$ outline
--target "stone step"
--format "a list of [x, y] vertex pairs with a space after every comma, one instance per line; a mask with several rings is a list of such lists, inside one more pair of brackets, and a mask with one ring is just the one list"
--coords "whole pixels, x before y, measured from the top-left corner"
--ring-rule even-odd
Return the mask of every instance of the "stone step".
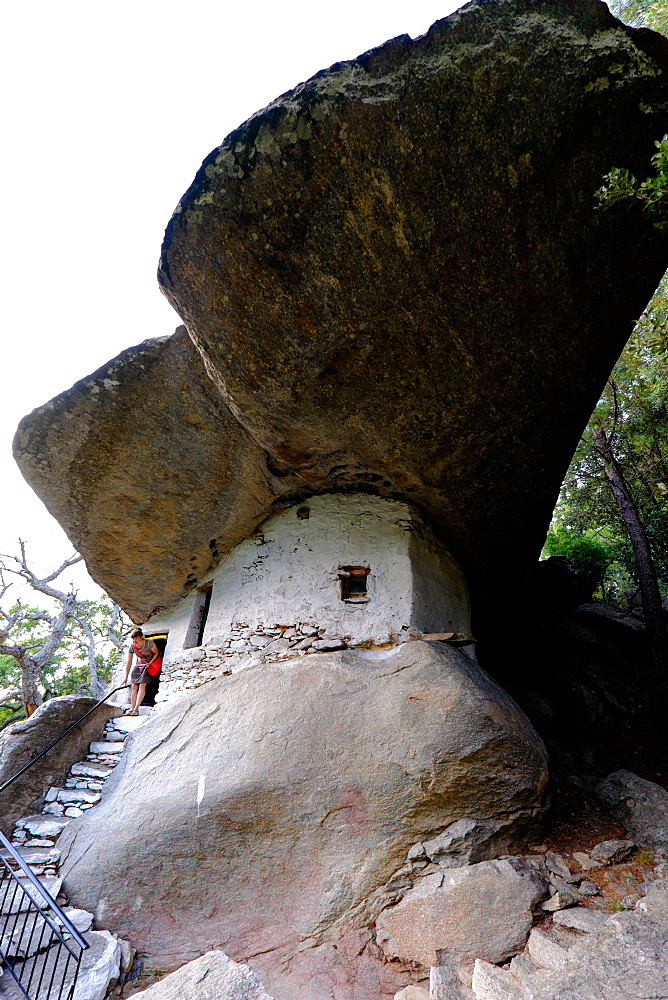
[[[5, 879], [0, 886], [0, 914], [8, 915], [26, 911], [32, 906], [31, 900], [42, 909], [48, 905], [45, 899], [28, 879], [21, 877], [18, 881], [21, 888], [14, 883], [8, 886]], [[55, 899], [60, 891], [62, 884], [62, 879], [55, 877], [46, 877], [40, 880], [47, 892]]]
[[90, 753], [98, 755], [107, 755], [111, 753], [122, 753], [125, 744], [122, 741], [118, 742], [104, 741], [98, 741], [90, 743]]
[[80, 762], [75, 764], [71, 767], [70, 772], [73, 776], [80, 776], [84, 777], [104, 779], [112, 773], [112, 769], [101, 764], [97, 764], [90, 762]]
[[[26, 864], [36, 866], [56, 863], [60, 860], [61, 852], [56, 848], [37, 848], [17, 847], [16, 850]], [[0, 851], [0, 857], [11, 862], [13, 858], [8, 850], [4, 849]]]
[[20, 913], [13, 919], [8, 922], [6, 931], [0, 939], [0, 950], [4, 958], [13, 961], [23, 961], [46, 950], [51, 940], [52, 931], [40, 914], [33, 911]]
[[141, 715], [137, 716], [122, 716], [108, 723], [107, 728], [110, 732], [114, 729], [127, 734], [133, 732], [148, 720], [148, 715]]
[[[74, 994], [74, 1000], [105, 1000], [110, 984], [118, 979], [120, 973], [121, 947], [117, 940], [107, 931], [87, 931], [83, 936], [90, 945], [89, 949], [83, 952], [80, 970]], [[32, 971], [33, 984], [41, 981], [45, 983], [60, 981], [60, 975], [65, 973], [66, 956], [57, 947], [53, 947], [46, 952], [29, 961], [25, 966], [21, 964], [17, 965], [16, 972], [19, 977], [24, 969], [26, 982]], [[2, 977], [2, 1000], [25, 1000], [25, 996], [9, 974]], [[75, 971], [69, 967], [61, 995], [66, 998]]]
[[21, 829], [25, 829], [35, 837], [57, 837], [69, 821], [63, 818], [55, 816], [46, 816], [42, 814], [26, 817], [18, 820], [16, 826]]
[[59, 791], [58, 797], [58, 801], [65, 804], [71, 804], [84, 803], [95, 804], [99, 802], [101, 798], [101, 793], [85, 789], [63, 789]]

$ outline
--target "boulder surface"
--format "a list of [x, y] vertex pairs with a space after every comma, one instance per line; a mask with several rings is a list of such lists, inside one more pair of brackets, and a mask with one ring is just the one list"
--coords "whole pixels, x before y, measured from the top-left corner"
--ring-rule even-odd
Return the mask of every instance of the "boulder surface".
[[316, 489], [370, 489], [415, 500], [436, 522], [475, 586], [490, 584], [490, 553], [513, 528], [513, 550], [537, 554], [567, 464], [610, 368], [666, 265], [664, 242], [637, 210], [596, 211], [594, 193], [613, 164], [646, 171], [654, 140], [667, 130], [668, 41], [624, 27], [599, 0], [484, 0], [466, 5], [415, 40], [402, 35], [350, 62], [336, 64], [273, 102], [234, 132], [207, 157], [167, 228], [159, 274], [162, 287], [195, 339], [220, 390], [254, 438]]
[[273, 1000], [264, 990], [259, 980], [248, 967], [234, 962], [221, 951], [211, 951], [197, 959], [188, 963], [141, 994], [147, 1000]]
[[[620, 25], [600, 0], [479, 0], [438, 22], [421, 38], [398, 37], [354, 60], [319, 73], [251, 118], [207, 157], [167, 228], [159, 275], [162, 287], [183, 318], [194, 345], [184, 335], [135, 348], [23, 420], [14, 450], [23, 473], [81, 551], [94, 578], [137, 619], [173, 604], [279, 504], [322, 491], [368, 491], [417, 503], [462, 564], [474, 594], [512, 589], [540, 548], [565, 468], [611, 367], [666, 266], [665, 239], [636, 208], [596, 212], [594, 192], [614, 164], [643, 176], [656, 138], [668, 131], [668, 42], [660, 36]], [[510, 535], [514, 545], [502, 562], [488, 557]]]
[[611, 774], [597, 785], [596, 792], [599, 799], [613, 815], [622, 822], [630, 836], [639, 845], [660, 851], [664, 854], [668, 852], [668, 792], [661, 786], [626, 770], [619, 770]]
[[126, 351], [20, 422], [14, 448], [25, 478], [65, 528], [74, 546], [84, 555], [88, 571], [135, 620], [142, 621], [159, 607], [170, 607], [218, 562], [219, 555], [243, 540], [266, 514], [280, 489], [290, 488], [290, 477], [275, 478], [267, 466], [267, 456], [236, 421], [206, 373], [201, 357], [182, 326], [173, 336], [147, 341]]
[[210, 949], [222, 949], [236, 961], [248, 962], [276, 1000], [393, 996], [409, 979], [381, 962], [371, 939], [377, 913], [412, 884], [409, 879], [391, 881], [412, 846], [466, 816], [506, 820], [506, 853], [535, 833], [543, 812], [546, 777], [546, 752], [529, 723], [511, 699], [459, 650], [416, 641], [375, 659], [344, 650], [254, 667], [209, 683], [171, 703], [139, 730], [107, 785], [102, 805], [66, 828], [60, 839], [64, 885], [73, 904], [95, 910], [97, 924], [111, 929], [145, 952], [148, 967], [174, 968]]

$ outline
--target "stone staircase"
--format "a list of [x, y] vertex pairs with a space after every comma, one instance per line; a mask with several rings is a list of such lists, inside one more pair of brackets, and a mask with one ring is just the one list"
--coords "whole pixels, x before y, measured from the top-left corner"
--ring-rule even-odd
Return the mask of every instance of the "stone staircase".
[[[99, 739], [90, 744], [90, 750], [85, 759], [73, 764], [62, 788], [52, 787], [48, 789], [42, 813], [21, 818], [16, 824], [12, 839], [13, 846], [91, 946], [84, 952], [73, 1000], [103, 1000], [120, 994], [121, 986], [133, 965], [135, 952], [129, 943], [104, 930], [91, 930], [94, 918], [92, 913], [69, 906], [59, 875], [60, 852], [56, 843], [64, 827], [100, 803], [103, 786], [121, 759], [127, 737], [147, 721], [152, 710], [143, 706], [138, 717], [123, 716], [109, 721]], [[24, 998], [10, 975], [5, 974], [0, 980], [0, 998]], [[47, 950], [40, 959], [48, 968], [50, 955]]]

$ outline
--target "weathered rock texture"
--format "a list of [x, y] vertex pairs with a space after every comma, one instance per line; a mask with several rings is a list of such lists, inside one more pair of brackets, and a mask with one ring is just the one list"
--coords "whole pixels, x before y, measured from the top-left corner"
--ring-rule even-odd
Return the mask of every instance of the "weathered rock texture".
[[184, 327], [171, 337], [148, 341], [126, 351], [21, 422], [14, 442], [23, 474], [66, 530], [75, 547], [85, 556], [89, 572], [136, 620], [142, 620], [158, 607], [172, 605], [218, 562], [219, 555], [246, 537], [269, 509], [284, 481], [275, 479], [267, 468], [266, 456], [234, 418], [220, 397]]
[[668, 792], [661, 786], [654, 782], [642, 778], [626, 770], [618, 770], [599, 783], [596, 790], [599, 799], [617, 819], [621, 820], [629, 834], [638, 845], [660, 851], [664, 854], [668, 853]]
[[437, 966], [445, 953], [454, 965], [472, 964], [478, 957], [497, 964], [506, 961], [524, 947], [532, 925], [536, 906], [547, 894], [547, 882], [533, 869], [519, 859], [484, 862], [429, 875], [419, 880], [397, 905], [383, 911], [377, 923], [377, 941], [389, 959], [398, 958], [428, 967]]
[[[107, 720], [121, 714], [120, 708], [102, 705], [4, 792], [0, 796], [0, 829], [9, 837], [18, 819], [40, 809], [49, 786], [63, 784], [71, 765], [86, 755], [90, 741], [98, 736]], [[95, 699], [76, 696], [67, 696], [48, 700], [28, 719], [13, 724], [0, 735], [0, 785], [12, 777], [42, 751], [57, 737], [95, 705]]]
[[[436, 23], [423, 38], [400, 37], [356, 59], [320, 73], [251, 118], [208, 156], [168, 227], [159, 271], [163, 289], [179, 311], [221, 397], [217, 398], [183, 336], [136, 350], [22, 421], [15, 450], [23, 472], [81, 550], [94, 577], [138, 618], [170, 604], [272, 509], [272, 501], [323, 491], [361, 490], [412, 500], [427, 514], [461, 563], [475, 593], [489, 591], [499, 582], [489, 553], [512, 534], [513, 561], [503, 562], [504, 587], [510, 587], [540, 545], [568, 458], [622, 345], [666, 266], [665, 239], [635, 210], [596, 211], [593, 192], [616, 163], [643, 174], [656, 137], [668, 130], [668, 43], [661, 37], [621, 26], [600, 0], [481, 0]], [[134, 540], [142, 546], [141, 567], [134, 556]]]
[[65, 858], [61, 873], [73, 904], [96, 910], [96, 920], [142, 948], [151, 967], [172, 968], [212, 948], [222, 948], [236, 961], [247, 961], [276, 1000], [392, 996], [408, 979], [380, 962], [369, 945], [377, 913], [411, 886], [411, 878], [392, 879], [411, 846], [466, 816], [507, 820], [506, 850], [525, 838], [541, 815], [546, 774], [543, 746], [515, 704], [460, 651], [413, 641], [382, 658], [369, 660], [348, 651], [253, 667], [181, 696], [136, 733], [93, 818], [83, 817], [66, 829], [59, 842]]
[[272, 1000], [262, 987], [258, 979], [247, 966], [237, 964], [231, 960], [221, 951], [212, 951], [189, 963], [142, 993], [146, 1000]]
[[536, 927], [529, 936], [528, 953], [513, 959], [508, 970], [483, 961], [477, 961], [473, 978], [473, 993], [476, 1000], [526, 1000], [530, 997], [546, 1000], [638, 1000], [643, 997], [664, 1000], [668, 995], [668, 952], [666, 948], [666, 928], [668, 924], [668, 881], [663, 880], [650, 887], [646, 898], [633, 913], [620, 913], [613, 916], [600, 911], [584, 910], [568, 910], [555, 914], [553, 927], [548, 934]]

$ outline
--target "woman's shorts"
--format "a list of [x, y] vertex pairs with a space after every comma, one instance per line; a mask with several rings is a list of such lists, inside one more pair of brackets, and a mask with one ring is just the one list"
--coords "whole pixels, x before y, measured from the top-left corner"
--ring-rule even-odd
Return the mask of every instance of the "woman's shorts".
[[131, 670], [130, 679], [131, 683], [136, 685], [147, 683], [151, 680], [151, 677], [146, 666], [135, 665]]

